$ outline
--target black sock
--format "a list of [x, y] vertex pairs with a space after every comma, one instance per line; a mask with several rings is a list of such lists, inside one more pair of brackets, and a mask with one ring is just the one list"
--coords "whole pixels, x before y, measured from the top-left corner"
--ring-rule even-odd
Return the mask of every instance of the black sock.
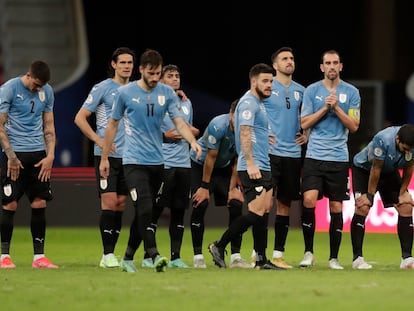
[[101, 213], [100, 221], [99, 225], [100, 229], [101, 237], [103, 245], [103, 253], [106, 254], [113, 253], [114, 251], [115, 245], [114, 241], [115, 231], [115, 212], [110, 210], [102, 210]]
[[303, 207], [302, 210], [302, 215], [301, 219], [302, 229], [304, 240], [305, 248], [305, 252], [308, 251], [313, 253], [314, 236], [315, 232], [315, 208], [307, 208]]
[[350, 232], [353, 252], [353, 260], [357, 259], [359, 256], [363, 257], [363, 250], [362, 252], [365, 232], [365, 223], [366, 217], [361, 215], [354, 214], [354, 215], [351, 222], [350, 228]]
[[254, 242], [256, 254], [256, 263], [263, 264], [267, 261], [266, 252], [268, 234], [267, 236], [268, 220], [268, 213], [265, 213], [253, 226], [253, 228], [255, 228]]
[[180, 258], [180, 253], [184, 232], [184, 217], [185, 209], [171, 209], [170, 223], [169, 228], [170, 242], [171, 256], [171, 260], [174, 260]]
[[[233, 199], [229, 202], [229, 206], [227, 207], [229, 211], [229, 226], [230, 226], [232, 222], [240, 216], [242, 215], [242, 210], [243, 204], [239, 200]], [[241, 246], [242, 240], [242, 234], [240, 234], [234, 238], [230, 243], [231, 243], [231, 254], [238, 253], [240, 253]]]
[[1, 253], [4, 254], [9, 254], [10, 252], [10, 244], [13, 232], [14, 226], [14, 219], [15, 211], [6, 210], [2, 209], [1, 226], [0, 228], [1, 232]]
[[262, 217], [251, 212], [249, 212], [245, 215], [243, 215], [236, 219], [232, 224], [224, 233], [221, 238], [216, 244], [219, 247], [224, 249], [227, 245], [233, 238], [239, 234], [243, 234], [251, 225], [253, 225], [258, 222], [262, 219]]
[[330, 214], [331, 218], [329, 230], [330, 240], [330, 255], [329, 259], [336, 258], [338, 258], [339, 248], [341, 243], [343, 226], [343, 216], [342, 212], [338, 213], [332, 213]]
[[397, 226], [398, 236], [399, 237], [402, 254], [402, 258], [406, 259], [404, 258], [412, 257], [413, 234], [413, 220], [411, 216], [409, 217], [398, 216], [398, 222]]
[[285, 246], [289, 228], [290, 218], [289, 216], [277, 215], [276, 214], [274, 227], [275, 233], [274, 246], [274, 250], [281, 251], [282, 253], [285, 249]]
[[202, 254], [202, 247], [205, 227], [204, 224], [204, 219], [206, 211], [208, 205], [208, 201], [203, 201], [205, 202], [201, 202], [197, 208], [192, 208], [191, 218], [190, 220], [192, 240], [193, 249], [194, 255]]
[[32, 238], [33, 244], [34, 254], [44, 254], [44, 248], [46, 228], [45, 212], [45, 208], [38, 208], [36, 209], [32, 208], [31, 227]]

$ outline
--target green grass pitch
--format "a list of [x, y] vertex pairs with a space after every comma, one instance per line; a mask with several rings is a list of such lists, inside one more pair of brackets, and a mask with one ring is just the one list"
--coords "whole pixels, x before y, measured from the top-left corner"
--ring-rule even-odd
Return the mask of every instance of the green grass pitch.
[[[14, 231], [11, 250], [13, 260], [17, 267], [13, 269], [0, 269], [0, 310], [40, 310], [44, 311], [85, 310], [198, 310], [376, 310], [400, 310], [412, 308], [411, 293], [414, 282], [414, 270], [400, 270], [400, 247], [396, 234], [366, 234], [364, 253], [366, 260], [374, 266], [372, 270], [358, 271], [351, 269], [352, 253], [349, 233], [344, 233], [339, 258], [346, 270], [336, 271], [327, 269], [329, 250], [328, 233], [317, 232], [315, 238], [315, 265], [308, 269], [300, 269], [298, 265], [303, 255], [303, 239], [300, 229], [290, 229], [286, 246], [285, 259], [295, 268], [284, 271], [261, 271], [250, 269], [220, 269], [214, 265], [207, 249], [208, 243], [218, 239], [224, 230], [220, 228], [207, 228], [204, 241], [204, 253], [208, 269], [169, 269], [164, 273], [157, 273], [151, 269], [144, 269], [140, 267], [143, 254], [142, 245], [134, 259], [139, 269], [139, 273], [126, 273], [116, 269], [106, 270], [98, 267], [102, 249], [98, 228], [83, 228], [51, 227], [47, 229], [46, 254], [54, 263], [60, 265], [59, 269], [31, 269], [31, 263], [33, 256], [30, 227], [17, 227]], [[169, 258], [169, 240], [167, 228], [160, 227], [157, 233], [157, 240], [160, 252]], [[191, 234], [187, 226], [182, 249], [182, 259], [192, 265]], [[243, 235], [242, 256], [246, 259], [251, 259], [252, 239], [250, 230]], [[121, 258], [124, 252], [129, 232], [128, 228], [123, 228], [115, 254]], [[273, 246], [273, 229], [269, 227], [268, 257], [271, 257]]]

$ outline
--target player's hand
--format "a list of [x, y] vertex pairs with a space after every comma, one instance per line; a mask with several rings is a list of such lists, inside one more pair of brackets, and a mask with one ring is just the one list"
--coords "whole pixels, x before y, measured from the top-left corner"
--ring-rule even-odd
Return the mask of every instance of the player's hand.
[[110, 169], [109, 160], [107, 159], [102, 159], [102, 157], [100, 162], [99, 169], [99, 170], [101, 178], [106, 179], [109, 177], [109, 173]]
[[371, 207], [372, 206], [374, 202], [371, 202], [368, 198], [366, 194], [366, 193], [355, 199], [355, 207], [359, 209], [359, 208], [363, 208], [365, 206]]
[[197, 208], [199, 205], [201, 203], [206, 200], [209, 200], [210, 199], [209, 190], [201, 187], [199, 187], [192, 197], [193, 204], [193, 208]]
[[197, 154], [196, 157], [197, 161], [201, 156], [202, 154], [202, 150], [201, 147], [196, 140], [195, 142], [191, 143], [191, 147], [196, 153]]
[[408, 204], [412, 206], [414, 206], [414, 202], [411, 195], [407, 190], [406, 192], [399, 196], [399, 200], [398, 204], [394, 205], [397, 207], [404, 204]]
[[51, 157], [46, 157], [44, 158], [34, 165], [36, 167], [41, 167], [38, 175], [38, 179], [43, 182], [49, 181], [50, 180], [53, 163], [53, 160], [55, 160]]
[[295, 143], [299, 145], [303, 145], [307, 143], [308, 142], [308, 138], [307, 135], [304, 134], [300, 132], [297, 132], [296, 134]]
[[269, 133], [269, 144], [272, 145], [276, 143], [276, 138], [275, 134], [271, 133]]
[[12, 158], [8, 158], [7, 169], [7, 177], [10, 177], [12, 181], [16, 181], [18, 178], [20, 173], [20, 169], [24, 169], [24, 168], [20, 160], [16, 157]]

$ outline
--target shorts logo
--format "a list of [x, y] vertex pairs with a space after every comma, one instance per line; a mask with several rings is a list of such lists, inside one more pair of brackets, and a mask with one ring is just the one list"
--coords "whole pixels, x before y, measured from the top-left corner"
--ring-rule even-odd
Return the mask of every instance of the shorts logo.
[[103, 191], [104, 190], [107, 188], [108, 184], [107, 179], [100, 179], [100, 187]]
[[131, 189], [130, 193], [131, 199], [135, 202], [137, 199], [137, 193], [136, 188], [132, 188], [134, 189]]
[[264, 188], [263, 186], [257, 186], [256, 188], [255, 186], [255, 191], [258, 193], [262, 193], [262, 192]]
[[3, 189], [3, 193], [7, 196], [9, 197], [12, 193], [12, 188], [10, 184], [8, 184], [4, 186]]

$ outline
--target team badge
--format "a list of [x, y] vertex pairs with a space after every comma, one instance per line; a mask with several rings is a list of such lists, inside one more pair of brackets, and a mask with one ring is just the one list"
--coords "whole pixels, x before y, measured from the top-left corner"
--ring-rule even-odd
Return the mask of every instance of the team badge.
[[294, 91], [294, 97], [296, 101], [299, 101], [300, 99], [300, 95], [298, 91]]
[[215, 137], [211, 135], [209, 135], [208, 138], [209, 143], [212, 144], [216, 144], [216, 142], [217, 142]]
[[108, 186], [107, 179], [100, 179], [100, 188], [103, 190], [105, 190], [107, 187]]
[[163, 95], [158, 95], [158, 101], [159, 105], [163, 106], [164, 104], [165, 106], [165, 96]]
[[38, 94], [40, 101], [44, 102], [46, 97], [45, 96], [45, 92], [43, 91], [39, 91]]
[[137, 192], [135, 188], [131, 189], [130, 193], [131, 199], [135, 202], [137, 199]]
[[9, 197], [12, 193], [12, 188], [10, 184], [8, 184], [3, 187], [3, 191], [4, 195], [8, 196]]
[[181, 107], [183, 112], [185, 115], [189, 115], [189, 113], [190, 113], [188, 108], [189, 107], [183, 106]]
[[411, 152], [406, 152], [405, 155], [405, 159], [407, 162], [412, 160], [412, 152], [410, 151]]
[[241, 115], [243, 116], [241, 117], [245, 120], [249, 120], [252, 118], [252, 114], [251, 111], [247, 110], [244, 110]]
[[383, 152], [382, 149], [377, 147], [378, 148], [374, 148], [374, 155], [378, 157], [382, 156]]
[[339, 96], [339, 102], [341, 103], [345, 103], [347, 99], [347, 95], [344, 93], [340, 93]]

